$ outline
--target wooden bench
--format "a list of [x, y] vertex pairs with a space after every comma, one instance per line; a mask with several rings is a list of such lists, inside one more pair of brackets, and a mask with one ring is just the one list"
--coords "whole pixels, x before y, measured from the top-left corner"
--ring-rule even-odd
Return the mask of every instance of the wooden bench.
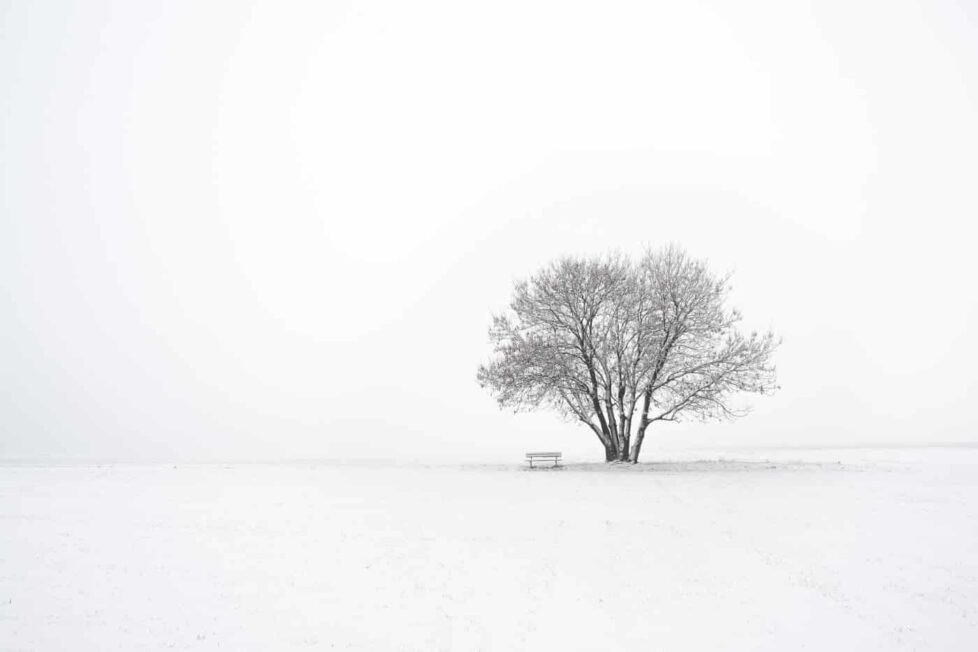
[[530, 468], [534, 468], [534, 461], [538, 460], [553, 461], [553, 466], [558, 466], [562, 456], [561, 452], [526, 452], [526, 458], [529, 462]]

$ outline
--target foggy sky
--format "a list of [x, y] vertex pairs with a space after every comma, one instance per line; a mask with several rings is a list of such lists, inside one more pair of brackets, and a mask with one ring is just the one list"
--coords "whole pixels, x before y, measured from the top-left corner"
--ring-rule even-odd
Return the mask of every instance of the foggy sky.
[[970, 2], [489, 2], [0, 2], [0, 458], [247, 459], [378, 457], [404, 459], [519, 460], [524, 450], [555, 448], [570, 456], [602, 458], [594, 434], [547, 414], [502, 413], [475, 381], [476, 366], [487, 358], [489, 315], [505, 307], [514, 282], [564, 253], [593, 254], [678, 242], [720, 271], [734, 271], [734, 301], [751, 327], [772, 327], [785, 338], [776, 359], [782, 391], [753, 401], [755, 413], [734, 424], [667, 424], [649, 431], [645, 458], [663, 446], [977, 441], [975, 220], [978, 210], [978, 7]]

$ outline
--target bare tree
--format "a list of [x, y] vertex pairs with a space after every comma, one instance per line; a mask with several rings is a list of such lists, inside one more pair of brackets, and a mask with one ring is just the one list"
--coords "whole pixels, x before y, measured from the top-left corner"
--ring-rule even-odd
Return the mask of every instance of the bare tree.
[[684, 418], [734, 418], [747, 412], [729, 402], [739, 392], [771, 393], [776, 387], [771, 357], [778, 344], [772, 333], [743, 335], [736, 328], [741, 316], [724, 306], [729, 290], [728, 278], [711, 275], [704, 262], [690, 258], [681, 248], [671, 246], [659, 251], [648, 251], [637, 265], [619, 254], [596, 259], [562, 258], [516, 286], [509, 312], [495, 316], [489, 333], [495, 357], [477, 371], [480, 385], [489, 389], [502, 407], [524, 410], [547, 407], [590, 428], [603, 444], [606, 461], [638, 461], [648, 425], [660, 421], [678, 421]]

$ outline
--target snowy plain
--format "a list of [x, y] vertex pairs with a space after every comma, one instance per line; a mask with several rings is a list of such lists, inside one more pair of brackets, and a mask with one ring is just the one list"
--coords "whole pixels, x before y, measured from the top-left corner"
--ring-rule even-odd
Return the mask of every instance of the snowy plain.
[[978, 450], [971, 448], [691, 451], [633, 467], [581, 463], [559, 470], [529, 471], [520, 466], [365, 465], [352, 463], [0, 465], [0, 650], [738, 650], [978, 650]]

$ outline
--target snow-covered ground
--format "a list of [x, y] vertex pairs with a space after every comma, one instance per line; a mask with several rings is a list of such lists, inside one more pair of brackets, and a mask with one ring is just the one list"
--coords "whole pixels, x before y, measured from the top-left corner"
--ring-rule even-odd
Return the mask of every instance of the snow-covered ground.
[[370, 466], [341, 464], [0, 466], [0, 650], [280, 650], [301, 649], [374, 650], [978, 650], [978, 449], [942, 449], [747, 451], [670, 453], [670, 461], [634, 467], [577, 464], [560, 471], [527, 471], [519, 467]]

